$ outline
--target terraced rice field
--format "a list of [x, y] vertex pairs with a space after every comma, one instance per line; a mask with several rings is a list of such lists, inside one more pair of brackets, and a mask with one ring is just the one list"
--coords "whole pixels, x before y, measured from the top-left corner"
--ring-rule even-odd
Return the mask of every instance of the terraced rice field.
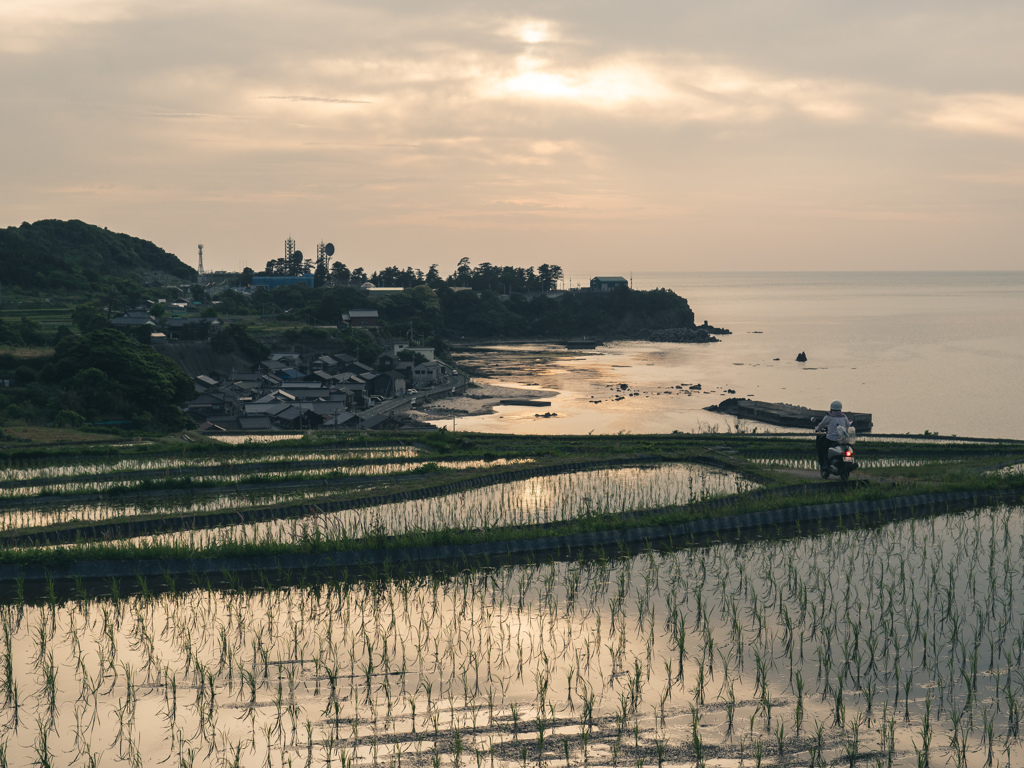
[[[295, 766], [612, 767], [910, 766], [1009, 767], [1024, 759], [1020, 734], [1024, 697], [1024, 509], [1016, 502], [862, 527], [671, 548], [610, 557], [594, 551], [490, 567], [472, 559], [414, 570], [265, 572], [246, 585], [231, 571], [213, 577], [82, 581], [8, 580], [0, 613], [0, 766]], [[224, 543], [244, 549], [254, 542], [344, 541], [413, 531], [542, 530], [597, 518], [622, 521], [659, 507], [688, 509], [778, 482], [764, 464], [737, 458], [729, 470], [711, 464], [738, 452], [714, 438], [690, 460], [643, 437], [631, 458], [598, 452], [552, 458], [552, 443], [500, 457], [485, 443], [474, 458], [406, 447], [362, 453], [267, 448], [245, 469], [218, 459], [190, 462], [174, 456], [98, 459], [65, 471], [44, 461], [11, 469], [3, 490], [30, 490], [0, 509], [7, 558], [71, 553], [132, 554], [134, 547], [172, 544], [196, 558]], [[189, 518], [290, 505], [304, 510], [292, 517], [36, 548], [7, 542], [15, 532], [160, 518]], [[943, 457], [915, 456], [887, 465], [884, 470], [941, 471]], [[192, 470], [209, 485], [177, 490], [152, 475]], [[260, 472], [268, 479], [260, 488], [239, 490]], [[123, 490], [86, 498], [109, 481]], [[343, 502], [351, 506], [324, 513], [317, 505]], [[1016, 474], [1001, 472], [991, 481], [1014, 483]], [[54, 502], [54, 486], [69, 492]]]
[[0, 752], [9, 765], [329, 765], [542, 765], [785, 764], [1010, 765], [1021, 759], [1024, 632], [1021, 508], [998, 508], [814, 538], [647, 554], [604, 562], [579, 561], [466, 572], [447, 577], [334, 583], [250, 591], [192, 589], [159, 595], [89, 596], [0, 606], [0, 694], [4, 701]]

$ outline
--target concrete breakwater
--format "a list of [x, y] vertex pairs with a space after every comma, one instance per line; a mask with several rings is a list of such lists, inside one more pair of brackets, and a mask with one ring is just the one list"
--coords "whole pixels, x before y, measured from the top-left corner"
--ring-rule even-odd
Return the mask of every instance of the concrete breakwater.
[[[785, 427], [810, 428], [817, 424], [827, 412], [788, 404], [772, 403], [741, 398], [728, 398], [717, 405], [709, 406], [705, 410], [732, 415], [743, 418]], [[858, 432], [865, 433], [870, 432], [873, 426], [871, 413], [845, 412]]]

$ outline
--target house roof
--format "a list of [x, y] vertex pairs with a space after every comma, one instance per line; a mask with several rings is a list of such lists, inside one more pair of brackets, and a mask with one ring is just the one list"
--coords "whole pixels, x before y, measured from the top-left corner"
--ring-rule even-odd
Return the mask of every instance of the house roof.
[[238, 422], [241, 429], [246, 431], [265, 430], [271, 429], [272, 425], [268, 416], [264, 415], [248, 416], [239, 417]]
[[349, 371], [359, 373], [373, 372], [372, 367], [357, 361], [353, 361], [345, 365], [345, 371]]
[[132, 326], [155, 325], [155, 322], [147, 316], [143, 317], [136, 317], [123, 316], [112, 319], [111, 323], [112, 325], [121, 326]]
[[187, 326], [206, 323], [212, 326], [221, 324], [219, 320], [215, 318], [189, 317], [182, 317], [180, 318], [169, 318], [166, 322], [167, 327], [172, 328], [179, 328]]
[[340, 426], [357, 421], [359, 417], [355, 414], [347, 412], [342, 412], [335, 414], [325, 415], [324, 426]]
[[299, 418], [302, 414], [302, 410], [297, 406], [291, 406], [273, 415], [278, 421], [293, 421]]
[[285, 410], [294, 406], [288, 403], [284, 403], [279, 401], [264, 403], [248, 403], [244, 405], [244, 411], [246, 416], [252, 416], [262, 414], [275, 415]]
[[217, 392], [207, 392], [202, 394], [190, 402], [188, 406], [203, 405], [218, 405], [233, 402], [232, 398]]

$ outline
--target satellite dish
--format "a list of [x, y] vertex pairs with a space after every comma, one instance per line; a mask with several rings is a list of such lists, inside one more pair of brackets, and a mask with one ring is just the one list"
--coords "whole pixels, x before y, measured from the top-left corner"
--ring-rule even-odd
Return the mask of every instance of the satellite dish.
[[296, 250], [293, 254], [293, 258], [297, 259], [301, 259], [303, 258], [303, 254], [300, 250]]
[[335, 252], [335, 248], [333, 243], [328, 243], [325, 247], [325, 252], [328, 257], [332, 257]]

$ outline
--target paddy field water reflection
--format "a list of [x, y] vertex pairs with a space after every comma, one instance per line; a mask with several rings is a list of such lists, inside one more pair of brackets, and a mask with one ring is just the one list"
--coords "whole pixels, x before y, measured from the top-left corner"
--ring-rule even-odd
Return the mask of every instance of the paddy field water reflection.
[[467, 571], [453, 576], [321, 583], [250, 591], [203, 589], [119, 597], [108, 594], [0, 605], [0, 640], [8, 663], [0, 664], [4, 726], [0, 749], [10, 765], [106, 762], [135, 764], [238, 765], [495, 765], [835, 765], [1011, 765], [1024, 757], [1019, 733], [1024, 701], [1024, 610], [1018, 597], [1024, 589], [1024, 510], [1000, 507], [798, 539], [649, 552], [625, 559], [563, 562]]

